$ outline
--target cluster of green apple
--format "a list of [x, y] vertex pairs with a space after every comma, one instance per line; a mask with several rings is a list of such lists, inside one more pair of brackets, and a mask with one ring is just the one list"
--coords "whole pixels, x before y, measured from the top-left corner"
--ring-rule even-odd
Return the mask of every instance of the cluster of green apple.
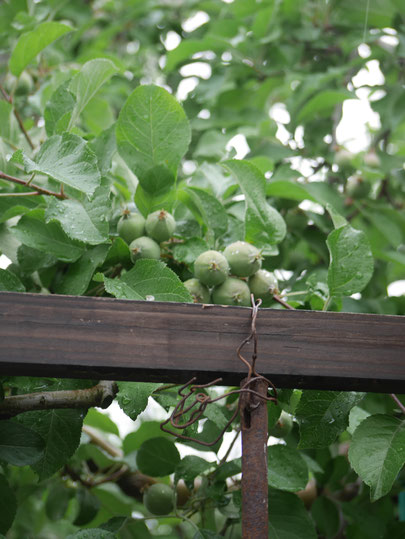
[[237, 241], [226, 247], [222, 253], [214, 250], [209, 250], [199, 255], [194, 264], [194, 278], [188, 280], [184, 283], [196, 303], [211, 303], [223, 305], [251, 306], [251, 293], [256, 298], [266, 299], [271, 297], [277, 287], [277, 283], [273, 273], [261, 268], [262, 262], [262, 256], [260, 250], [245, 241]]
[[168, 212], [162, 209], [149, 214], [146, 219], [140, 213], [131, 213], [125, 210], [123, 215], [118, 222], [117, 227], [118, 234], [126, 241], [129, 246], [131, 259], [133, 263], [142, 258], [146, 258], [159, 259], [161, 254], [160, 243], [169, 239], [173, 234], [176, 227], [176, 223], [174, 217]]

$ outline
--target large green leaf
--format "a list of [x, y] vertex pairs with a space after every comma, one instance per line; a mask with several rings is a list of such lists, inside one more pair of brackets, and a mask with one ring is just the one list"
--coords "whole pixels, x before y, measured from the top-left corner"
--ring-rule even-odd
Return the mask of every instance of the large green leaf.
[[286, 233], [286, 226], [284, 221], [279, 212], [268, 204], [265, 193], [266, 185], [266, 181], [263, 175], [256, 166], [246, 161], [231, 160], [224, 163], [224, 166], [234, 174], [245, 197], [246, 203], [246, 215], [245, 219], [246, 241], [250, 242], [259, 247], [263, 246], [269, 243], [273, 245], [282, 241]]
[[195, 187], [189, 187], [185, 192], [191, 199], [191, 200], [198, 210], [199, 214], [202, 216], [204, 224], [206, 225], [208, 229], [214, 232], [215, 237], [220, 237], [227, 231], [228, 225], [228, 218], [224, 207], [216, 198], [203, 189]]
[[69, 84], [69, 90], [75, 98], [75, 103], [69, 123], [68, 130], [75, 124], [82, 111], [99, 90], [112, 76], [118, 72], [118, 69], [111, 60], [104, 58], [96, 58], [85, 63], [79, 72], [74, 76]]
[[0, 269], [0, 291], [7, 291], [24, 292], [25, 288], [23, 284], [17, 276], [13, 273], [9, 271], [4, 269]]
[[103, 264], [109, 249], [109, 245], [98, 245], [84, 252], [84, 253], [77, 261], [70, 265], [66, 272], [57, 283], [55, 287], [55, 293], [59, 294], [74, 295], [83, 295], [86, 291], [96, 269]]
[[368, 239], [363, 231], [357, 230], [349, 225], [345, 225], [332, 231], [327, 238], [327, 244], [330, 254], [330, 263], [328, 273], [328, 280], [329, 292], [331, 296], [347, 295], [348, 296], [361, 291], [368, 283], [372, 276], [374, 267], [372, 254]]
[[399, 472], [405, 463], [405, 421], [386, 415], [379, 414], [370, 416], [363, 420], [355, 431], [349, 451], [349, 458], [351, 465], [365, 483], [370, 486], [370, 494], [372, 502], [379, 499], [390, 491]]
[[145, 85], [137, 88], [130, 96], [121, 110], [117, 124], [116, 136], [118, 151], [132, 171], [137, 175], [142, 183], [149, 174], [154, 181], [156, 167], [167, 167], [173, 176], [176, 177], [178, 164], [188, 148], [191, 136], [189, 123], [183, 109], [176, 99], [165, 90], [157, 86]]
[[41, 23], [33, 30], [21, 35], [11, 55], [9, 62], [10, 71], [18, 77], [25, 68], [35, 57], [41, 51], [50, 44], [63, 35], [74, 30], [69, 26], [58, 22], [51, 21]]
[[157, 437], [146, 440], [141, 446], [138, 451], [136, 459], [138, 467], [141, 472], [155, 477], [168, 475], [174, 472], [180, 460], [180, 455], [174, 443], [163, 437]]
[[313, 522], [305, 508], [303, 503], [295, 494], [272, 489], [269, 489], [269, 497], [268, 501], [269, 507], [269, 537], [280, 539], [316, 539], [317, 536]]
[[5, 141], [10, 144], [16, 145], [18, 140], [18, 126], [15, 117], [13, 113], [13, 106], [8, 102], [3, 99], [0, 103], [0, 137]]
[[11, 230], [21, 243], [55, 257], [59, 260], [66, 262], [74, 262], [81, 256], [84, 250], [83, 247], [69, 239], [57, 222], [45, 223], [45, 210], [41, 209], [36, 209], [21, 217], [16, 226]]
[[118, 382], [119, 391], [117, 395], [117, 400], [120, 407], [131, 419], [135, 421], [139, 414], [144, 411], [147, 405], [150, 394], [161, 384], [151, 383]]
[[40, 480], [46, 479], [52, 475], [66, 463], [76, 450], [79, 444], [84, 416], [85, 412], [81, 410], [67, 409], [52, 409], [43, 411], [34, 411], [25, 413], [20, 417], [23, 424], [33, 429], [42, 437], [45, 442], [45, 450], [42, 457], [31, 466], [38, 475]]
[[25, 426], [15, 421], [7, 420], [2, 420], [0, 423], [0, 459], [13, 465], [20, 466], [31, 465], [38, 461], [44, 455], [45, 444], [42, 436], [29, 426]]
[[0, 196], [0, 224], [16, 216], [24, 214], [37, 207], [43, 202], [43, 198], [38, 196], [20, 196], [16, 197], [12, 196]]
[[16, 497], [13, 490], [8, 483], [6, 477], [2, 474], [0, 474], [0, 505], [1, 509], [0, 514], [0, 533], [4, 534], [8, 531], [12, 524], [16, 514], [17, 508], [17, 502]]
[[106, 291], [118, 298], [125, 299], [150, 300], [161, 301], [192, 302], [192, 299], [188, 291], [177, 275], [162, 262], [157, 260], [147, 259], [142, 259], [137, 261], [136, 266], [119, 279], [104, 279]]
[[364, 397], [365, 393], [324, 391], [307, 390], [302, 393], [301, 398], [296, 411], [296, 416], [300, 426], [300, 448], [315, 448], [326, 447], [335, 441], [336, 437], [347, 428], [349, 419], [350, 410], [360, 402]]
[[62, 135], [55, 135], [47, 139], [40, 149], [34, 161], [24, 154], [20, 154], [17, 159], [24, 164], [26, 173], [35, 172], [45, 174], [66, 185], [72, 187], [89, 196], [93, 194], [96, 189], [100, 184], [101, 179], [97, 164], [97, 158], [84, 139], [74, 134], [65, 133]]
[[[59, 222], [67, 236], [73, 240], [77, 240], [92, 245], [97, 245], [108, 241], [108, 233], [102, 234], [99, 230], [97, 221], [94, 223], [84, 207], [79, 201], [72, 199], [59, 200], [54, 197], [47, 197], [47, 207], [45, 214], [46, 222], [48, 223], [56, 221]], [[97, 209], [97, 204], [94, 204], [93, 208]]]
[[176, 468], [175, 473], [175, 481], [177, 482], [182, 478], [191, 490], [194, 486], [194, 479], [199, 475], [200, 475], [213, 464], [208, 461], [200, 457], [192, 455], [187, 455], [180, 461]]
[[57, 88], [46, 105], [44, 113], [45, 127], [47, 135], [51, 136], [55, 134], [61, 134], [67, 130], [76, 101], [74, 94], [69, 89], [70, 80], [67, 80]]
[[336, 105], [347, 99], [353, 98], [353, 95], [349, 91], [339, 90], [324, 90], [313, 97], [307, 102], [304, 105], [299, 112], [296, 121], [297, 123], [304, 122], [315, 119], [316, 117], [329, 115]]
[[308, 466], [297, 449], [279, 444], [268, 447], [268, 483], [271, 487], [286, 491], [294, 492], [304, 489], [308, 480]]

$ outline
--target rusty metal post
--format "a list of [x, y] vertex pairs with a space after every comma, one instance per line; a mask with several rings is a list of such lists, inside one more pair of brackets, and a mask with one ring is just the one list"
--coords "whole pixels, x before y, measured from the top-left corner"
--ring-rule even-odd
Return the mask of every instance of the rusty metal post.
[[[243, 539], [268, 539], [268, 492], [267, 469], [267, 449], [268, 431], [267, 404], [265, 400], [247, 392], [242, 392], [239, 400], [242, 438], [242, 533]], [[250, 383], [249, 388], [266, 397], [268, 389], [268, 383], [263, 378]], [[246, 379], [242, 381], [242, 386], [248, 381]]]

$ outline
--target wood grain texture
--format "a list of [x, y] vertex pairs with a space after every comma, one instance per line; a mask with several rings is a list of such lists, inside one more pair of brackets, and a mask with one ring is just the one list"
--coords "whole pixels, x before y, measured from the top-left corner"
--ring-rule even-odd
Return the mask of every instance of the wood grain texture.
[[[183, 382], [196, 375], [200, 384], [221, 376], [225, 385], [239, 385], [247, 370], [236, 356], [236, 348], [250, 332], [251, 308], [204, 306], [196, 304], [145, 302], [98, 298], [0, 292], [0, 374], [165, 382]], [[259, 340], [258, 372], [271, 379], [277, 387], [284, 387], [405, 393], [405, 317], [381, 315], [261, 309], [256, 320]], [[244, 350], [244, 356], [250, 358], [248, 345]]]

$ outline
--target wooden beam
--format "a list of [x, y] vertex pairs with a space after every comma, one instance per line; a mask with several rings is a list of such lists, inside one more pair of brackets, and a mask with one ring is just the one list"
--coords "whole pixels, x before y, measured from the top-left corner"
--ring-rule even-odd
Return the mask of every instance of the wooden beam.
[[[196, 375], [200, 384], [222, 376], [224, 385], [239, 385], [247, 370], [236, 355], [236, 348], [249, 333], [251, 313], [250, 308], [211, 306], [192, 304], [146, 302], [99, 298], [1, 292], [0, 297], [0, 375], [16, 375], [168, 382], [184, 382]], [[259, 340], [257, 370], [279, 387], [386, 392], [405, 392], [405, 317], [398, 316], [261, 309], [256, 320]], [[243, 354], [249, 359], [249, 344]]]

